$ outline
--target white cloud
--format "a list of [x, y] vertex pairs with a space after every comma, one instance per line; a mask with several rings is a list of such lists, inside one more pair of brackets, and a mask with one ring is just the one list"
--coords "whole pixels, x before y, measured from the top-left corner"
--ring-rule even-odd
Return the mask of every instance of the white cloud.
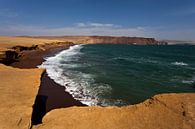
[[117, 27], [115, 28], [120, 27], [122, 26], [111, 24], [106, 23], [108, 24], [96, 23], [92, 22], [84, 23], [80, 23], [82, 22], [74, 24], [78, 27], [99, 27], [97, 28], [102, 27]]
[[71, 27], [53, 28], [49, 28], [34, 26], [30, 26], [16, 25], [4, 27], [0, 27], [0, 35], [100, 35], [119, 36], [149, 36], [147, 30], [143, 27], [138, 27], [130, 28], [119, 27], [118, 25], [110, 24], [92, 23], [77, 23], [76, 25]]
[[115, 25], [111, 24], [107, 24], [95, 23], [90, 23], [90, 26], [93, 27], [115, 27]]
[[84, 23], [76, 23], [75, 25], [78, 27], [86, 27], [86, 24]]

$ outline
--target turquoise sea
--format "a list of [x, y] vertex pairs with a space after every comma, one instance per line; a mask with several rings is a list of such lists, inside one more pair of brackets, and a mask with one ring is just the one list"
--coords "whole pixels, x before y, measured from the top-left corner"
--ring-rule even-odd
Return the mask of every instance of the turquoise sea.
[[154, 95], [161, 93], [195, 92], [195, 46], [191, 45], [167, 45], [161, 46], [153, 45], [149, 46], [127, 45], [93, 44], [95, 45], [77, 45], [73, 46], [68, 49], [61, 52], [52, 57], [47, 57], [45, 62], [40, 67], [46, 68], [49, 76], [56, 82], [63, 86], [65, 86], [67, 91], [72, 94], [74, 98], [88, 105], [103, 105], [101, 106], [115, 105], [119, 106], [138, 103]]

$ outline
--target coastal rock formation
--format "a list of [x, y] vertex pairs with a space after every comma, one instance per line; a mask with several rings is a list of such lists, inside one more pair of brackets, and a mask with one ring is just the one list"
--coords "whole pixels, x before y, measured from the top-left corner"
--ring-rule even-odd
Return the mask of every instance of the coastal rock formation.
[[12, 37], [0, 36], [0, 63], [7, 64], [13, 63], [14, 62], [18, 60], [22, 55], [22, 51], [30, 51], [39, 49], [40, 50], [44, 51], [45, 49], [45, 47], [52, 46], [60, 46], [65, 45], [69, 46], [74, 44], [73, 43], [59, 40], [55, 40], [41, 39], [33, 38], [27, 37], [29, 38], [23, 37]]
[[35, 125], [35, 129], [44, 129], [53, 128], [62, 129], [66, 128], [71, 129], [191, 129], [195, 128], [195, 94], [164, 94], [160, 95], [157, 95], [152, 98], [147, 100], [144, 102], [139, 104], [122, 107], [75, 107], [63, 109], [57, 109], [50, 112], [45, 116], [43, 120], [43, 124], [36, 126]]
[[41, 75], [44, 70], [42, 69], [19, 69], [10, 67], [0, 64], [0, 115], [0, 129], [28, 129], [31, 125], [32, 106], [33, 106], [35, 99], [36, 96], [39, 88]]
[[12, 49], [0, 49], [0, 63], [8, 64], [9, 63], [16, 61], [16, 59], [17, 59], [19, 54], [17, 54], [19, 53]]
[[40, 37], [32, 37], [35, 38], [52, 39], [55, 40], [62, 40], [71, 42], [75, 43], [84, 44], [97, 44], [101, 43], [106, 44], [132, 44], [136, 45], [134, 44], [141, 45], [157, 45], [160, 43], [153, 38], [134, 37], [121, 37], [105, 36], [42, 36]]
[[8, 49], [8, 48], [10, 49], [16, 46], [30, 47], [33, 48], [33, 46], [40, 45], [50, 44], [54, 43], [52, 44], [57, 44], [59, 42], [65, 42], [63, 41], [57, 40], [53, 40], [43, 39], [39, 38], [39, 39], [27, 37], [14, 37], [4, 36], [0, 36], [0, 48], [3, 49]]

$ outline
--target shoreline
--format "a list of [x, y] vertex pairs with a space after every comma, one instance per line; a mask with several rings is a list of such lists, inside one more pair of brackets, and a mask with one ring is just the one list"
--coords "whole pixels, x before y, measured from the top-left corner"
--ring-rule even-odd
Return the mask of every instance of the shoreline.
[[[46, 108], [46, 113], [54, 109], [71, 107], [72, 106], [88, 106], [84, 104], [83, 104], [79, 101], [73, 98], [73, 96], [69, 93], [65, 91], [65, 87], [60, 85], [56, 83], [49, 77], [48, 78], [47, 72], [45, 72], [42, 74], [41, 83], [38, 92], [37, 96], [45, 96], [47, 97]], [[63, 44], [65, 45], [55, 46], [57, 45], [50, 46], [52, 45], [47, 45], [43, 48], [45, 49], [44, 51], [39, 49], [37, 50], [22, 51], [22, 56], [19, 60], [18, 62], [15, 62], [9, 65], [15, 68], [19, 68], [23, 69], [28, 68], [37, 68], [38, 65], [42, 65], [41, 64], [44, 60], [45, 62], [44, 58], [49, 56], [53, 56], [63, 50], [67, 49], [71, 46], [74, 44]]]
[[[84, 104], [80, 101], [74, 98], [69, 92], [65, 91], [66, 87], [57, 83], [52, 79], [49, 77], [47, 72], [44, 72], [42, 75], [41, 82], [37, 96], [45, 96], [48, 98], [46, 104], [46, 113], [54, 109], [71, 107], [72, 106], [89, 106], [85, 104]], [[64, 50], [69, 49], [70, 46], [79, 45], [77, 44], [72, 43], [68, 44], [61, 44], [60, 46], [56, 44], [49, 44], [44, 46], [44, 48], [35, 50], [32, 50], [22, 51], [22, 58], [17, 62], [10, 64], [10, 66], [17, 68], [25, 69], [26, 68], [38, 68], [36, 67], [40, 65], [46, 60], [43, 58], [48, 57], [52, 57], [61, 52]], [[62, 100], [64, 99], [65, 101]], [[33, 63], [32, 61], [33, 59]], [[55, 97], [54, 95], [55, 93]]]
[[[52, 85], [56, 87], [65, 94], [65, 92], [62, 86], [59, 87], [50, 79], [44, 71], [44, 69], [39, 69], [35, 67], [43, 62], [43, 57], [54, 54], [70, 46], [70, 44], [61, 44], [61, 46], [55, 42], [52, 44], [43, 45], [49, 48], [44, 50], [39, 49], [19, 52], [23, 55], [20, 61], [14, 63], [8, 66], [0, 64], [0, 99], [1, 97], [0, 110], [1, 115], [0, 118], [0, 128], [8, 128], [19, 129], [28, 128], [39, 129], [58, 128], [81, 129], [106, 129], [110, 128], [125, 129], [133, 128], [142, 129], [152, 129], [161, 128], [165, 129], [170, 128], [178, 128], [193, 129], [195, 126], [195, 111], [194, 113], [195, 105], [195, 93], [178, 93], [158, 94], [138, 104], [124, 106], [120, 107], [114, 106], [103, 107], [97, 106], [85, 106], [77, 107], [79, 106], [69, 107], [72, 104], [52, 107], [45, 107], [41, 101], [35, 101], [38, 99], [45, 100], [49, 98], [38, 93], [42, 93], [40, 86], [41, 84], [47, 87], [42, 87], [42, 91]], [[37, 119], [33, 124], [33, 117], [36, 119], [40, 118], [33, 115], [39, 111], [43, 109], [49, 113], [41, 115], [41, 125]], [[58, 95], [58, 90], [52, 92], [52, 89], [48, 89], [52, 95], [56, 92], [54, 96]], [[67, 93], [65, 97], [70, 97], [70, 101], [75, 104], [71, 97]], [[40, 107], [35, 110], [37, 105]], [[15, 43], [11, 45], [14, 47]], [[33, 69], [27, 69], [29, 68], [35, 68]], [[68, 107], [70, 108], [62, 108], [64, 107]]]

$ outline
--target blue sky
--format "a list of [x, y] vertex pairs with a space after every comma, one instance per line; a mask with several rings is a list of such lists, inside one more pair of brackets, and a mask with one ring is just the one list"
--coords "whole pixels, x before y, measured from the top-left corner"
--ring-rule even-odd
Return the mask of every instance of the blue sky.
[[158, 39], [168, 39], [191, 40], [195, 40], [195, 0], [0, 0], [0, 35], [102, 35], [125, 36], [135, 36], [154, 37]]

